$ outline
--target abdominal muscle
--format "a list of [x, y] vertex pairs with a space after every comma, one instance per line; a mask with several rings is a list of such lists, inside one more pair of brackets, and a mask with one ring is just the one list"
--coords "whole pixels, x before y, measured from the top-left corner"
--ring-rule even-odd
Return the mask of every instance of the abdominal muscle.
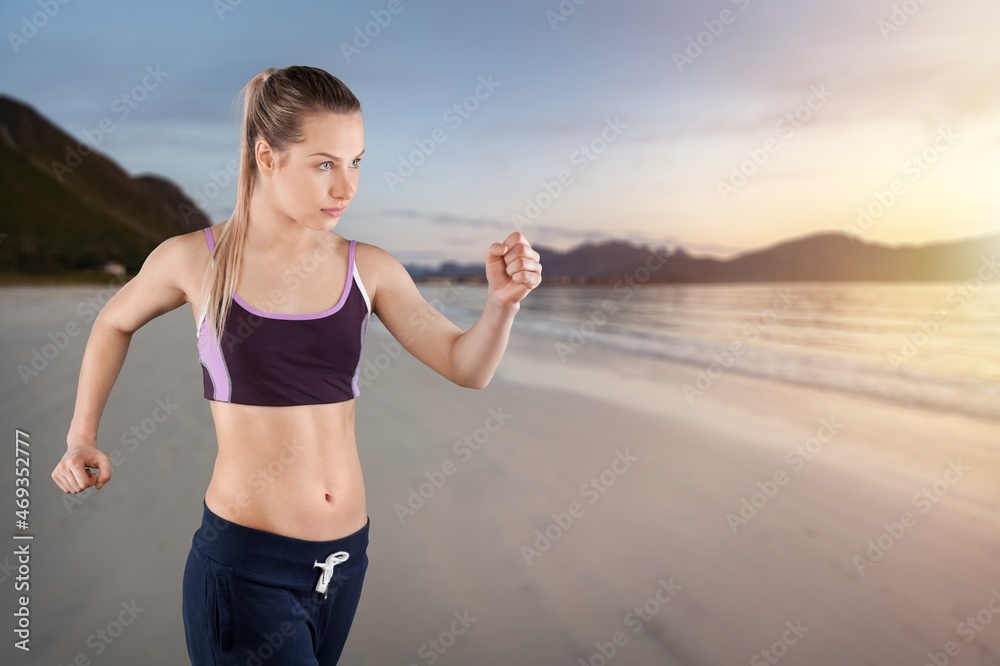
[[277, 534], [313, 541], [338, 539], [360, 530], [368, 521], [363, 477], [354, 434], [354, 400], [329, 404], [270, 407], [212, 401], [210, 403], [217, 431], [218, 454], [205, 501], [210, 510], [231, 522]]

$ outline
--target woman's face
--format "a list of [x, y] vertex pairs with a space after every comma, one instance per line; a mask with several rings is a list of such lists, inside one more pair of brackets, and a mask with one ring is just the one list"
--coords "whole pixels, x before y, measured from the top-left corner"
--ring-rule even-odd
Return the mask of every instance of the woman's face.
[[364, 130], [361, 112], [348, 114], [325, 113], [308, 116], [303, 125], [304, 141], [293, 146], [280, 156], [278, 167], [271, 176], [272, 191], [275, 203], [284, 213], [309, 228], [328, 231], [334, 227], [343, 211], [351, 202], [358, 188], [360, 159], [364, 151]]

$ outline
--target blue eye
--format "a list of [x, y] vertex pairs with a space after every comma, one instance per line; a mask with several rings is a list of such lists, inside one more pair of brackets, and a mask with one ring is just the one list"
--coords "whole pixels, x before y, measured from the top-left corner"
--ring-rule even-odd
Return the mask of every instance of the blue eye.
[[[320, 164], [319, 168], [324, 171], [328, 171], [332, 169], [332, 161], [327, 161]], [[353, 168], [357, 168], [360, 166], [361, 158], [357, 158], [352, 161]], [[325, 168], [323, 169], [324, 165], [331, 165], [329, 169]]]

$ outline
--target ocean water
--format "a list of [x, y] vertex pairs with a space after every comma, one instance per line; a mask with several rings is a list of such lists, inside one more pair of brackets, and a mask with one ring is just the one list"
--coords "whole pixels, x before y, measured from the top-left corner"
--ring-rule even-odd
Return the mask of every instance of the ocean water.
[[[861, 394], [929, 409], [942, 409], [1000, 421], [1000, 284], [973, 280], [961, 283], [779, 283], [736, 285], [681, 285], [639, 284], [611, 286], [547, 285], [528, 294], [515, 320], [514, 332], [552, 340], [555, 353], [585, 344], [621, 351], [637, 359], [655, 358], [692, 365], [692, 384], [703, 371], [707, 377], [725, 371]], [[486, 299], [486, 285], [420, 285], [426, 298], [457, 324], [466, 329], [479, 317]]]

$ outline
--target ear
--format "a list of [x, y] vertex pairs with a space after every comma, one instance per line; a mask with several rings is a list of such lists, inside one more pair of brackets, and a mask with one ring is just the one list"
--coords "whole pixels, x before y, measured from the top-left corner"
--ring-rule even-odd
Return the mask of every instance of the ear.
[[255, 155], [258, 168], [263, 175], [272, 175], [278, 166], [278, 157], [266, 141], [262, 139], [256, 143], [255, 150]]

